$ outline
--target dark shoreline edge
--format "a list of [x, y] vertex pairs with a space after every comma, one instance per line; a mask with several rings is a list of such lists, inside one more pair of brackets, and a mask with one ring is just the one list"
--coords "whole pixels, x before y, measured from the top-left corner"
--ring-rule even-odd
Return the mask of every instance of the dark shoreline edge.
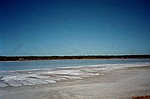
[[101, 55], [97, 56], [91, 55], [93, 56], [0, 56], [0, 61], [22, 61], [37, 60], [58, 60], [73, 59], [150, 59], [150, 55], [106, 55], [108, 56]]

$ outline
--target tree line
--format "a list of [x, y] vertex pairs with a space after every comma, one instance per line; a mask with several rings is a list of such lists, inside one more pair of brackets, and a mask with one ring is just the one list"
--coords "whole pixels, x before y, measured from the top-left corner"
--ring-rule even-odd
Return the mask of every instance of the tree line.
[[150, 55], [122, 55], [114, 56], [116, 55], [113, 55], [109, 56], [0, 56], [0, 61], [19, 61], [34, 60], [55, 60], [70, 59], [128, 59], [135, 58], [139, 59], [144, 58], [150, 58]]

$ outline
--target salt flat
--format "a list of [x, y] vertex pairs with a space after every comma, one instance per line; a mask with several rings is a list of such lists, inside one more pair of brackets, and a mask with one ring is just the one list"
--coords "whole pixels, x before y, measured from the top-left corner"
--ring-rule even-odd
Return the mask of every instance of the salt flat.
[[49, 71], [44, 71], [36, 73], [30, 73], [28, 74], [26, 73], [18, 76], [14, 75], [7, 77], [7, 76], [0, 79], [9, 83], [6, 87], [4, 84], [4, 87], [0, 87], [0, 99], [131, 99], [132, 96], [149, 95], [150, 95], [150, 66], [131, 66], [133, 67], [128, 66], [123, 68], [114, 68], [116, 69], [108, 68], [104, 68], [96, 66], [94, 67], [89, 67], [69, 68], [65, 68]]

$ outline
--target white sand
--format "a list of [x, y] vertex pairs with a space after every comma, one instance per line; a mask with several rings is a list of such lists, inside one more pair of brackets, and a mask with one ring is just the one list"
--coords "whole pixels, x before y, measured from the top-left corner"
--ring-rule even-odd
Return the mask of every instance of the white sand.
[[[70, 69], [62, 69], [60, 70], [52, 71], [45, 73], [39, 73], [43, 75], [36, 74], [32, 75], [34, 74], [23, 76], [22, 75], [21, 80], [23, 79], [26, 81], [26, 85], [31, 84], [31, 85], [27, 86], [24, 85], [20, 87], [14, 87], [15, 85], [20, 83], [21, 81], [19, 83], [15, 82], [18, 81], [19, 77], [18, 78], [14, 76], [13, 75], [13, 79], [10, 77], [4, 78], [2, 79], [6, 81], [8, 80], [12, 86], [2, 87], [0, 87], [0, 99], [131, 99], [132, 96], [149, 95], [150, 95], [150, 66], [147, 67], [140, 67], [117, 69], [110, 70], [106, 70], [104, 71], [97, 67], [89, 67]], [[28, 76], [32, 76], [29, 79]], [[30, 83], [36, 83], [34, 84], [33, 85]], [[6, 85], [2, 85], [0, 86], [4, 86]], [[12, 82], [15, 80], [17, 81]], [[33, 78], [35, 77], [36, 79]]]

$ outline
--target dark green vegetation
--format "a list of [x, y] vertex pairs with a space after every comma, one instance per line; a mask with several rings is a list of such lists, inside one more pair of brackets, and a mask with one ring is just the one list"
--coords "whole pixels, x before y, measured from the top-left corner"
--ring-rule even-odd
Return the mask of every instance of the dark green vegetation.
[[139, 59], [146, 58], [150, 58], [150, 55], [122, 55], [114, 56], [116, 55], [112, 55], [108, 56], [0, 56], [0, 61], [19, 61], [34, 60], [53, 60], [68, 59], [130, 59], [135, 58]]

